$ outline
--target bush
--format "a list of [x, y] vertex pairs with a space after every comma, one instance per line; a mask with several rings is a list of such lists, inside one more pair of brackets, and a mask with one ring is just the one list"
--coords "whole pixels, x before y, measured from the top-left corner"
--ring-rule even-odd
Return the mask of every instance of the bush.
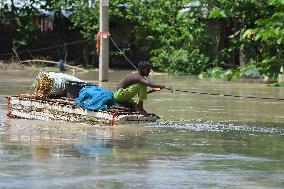
[[199, 52], [199, 50], [194, 50], [191, 52], [187, 51], [189, 50], [179, 49], [169, 48], [168, 50], [162, 49], [157, 49], [152, 51], [152, 56], [151, 61], [154, 67], [162, 71], [173, 73], [178, 74], [176, 73], [187, 74], [198, 74], [202, 71], [206, 70], [208, 67], [209, 58]]

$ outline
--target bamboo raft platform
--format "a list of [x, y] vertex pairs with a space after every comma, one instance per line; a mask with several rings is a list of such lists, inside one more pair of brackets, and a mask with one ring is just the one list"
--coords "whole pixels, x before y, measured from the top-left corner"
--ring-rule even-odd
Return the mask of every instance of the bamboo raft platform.
[[11, 96], [7, 97], [8, 101], [8, 115], [9, 117], [29, 119], [33, 119], [47, 121], [64, 121], [86, 123], [91, 124], [110, 125], [121, 124], [146, 123], [158, 121], [159, 117], [154, 114], [150, 114], [149, 116], [144, 116], [136, 112], [130, 112], [127, 108], [121, 107], [113, 107], [105, 111], [89, 111], [80, 107], [76, 105], [73, 99], [64, 98], [64, 97], [55, 99], [51, 98], [39, 97], [33, 94], [20, 94], [22, 95]]

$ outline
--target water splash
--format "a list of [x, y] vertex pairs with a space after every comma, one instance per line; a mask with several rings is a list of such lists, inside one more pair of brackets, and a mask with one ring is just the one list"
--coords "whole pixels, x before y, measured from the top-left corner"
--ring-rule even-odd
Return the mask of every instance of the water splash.
[[205, 122], [195, 123], [186, 123], [172, 122], [169, 121], [165, 122], [161, 122], [153, 124], [148, 125], [148, 127], [164, 128], [168, 128], [183, 129], [188, 131], [197, 132], [244, 132], [252, 134], [255, 133], [261, 134], [259, 133], [272, 134], [277, 134], [284, 135], [284, 128], [282, 127], [267, 127], [255, 125], [251, 125], [243, 124], [243, 125], [228, 123]]

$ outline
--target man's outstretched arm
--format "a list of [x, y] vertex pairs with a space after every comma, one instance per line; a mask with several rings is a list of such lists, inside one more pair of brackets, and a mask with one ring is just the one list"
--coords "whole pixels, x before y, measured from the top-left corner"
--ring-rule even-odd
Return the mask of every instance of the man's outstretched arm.
[[158, 88], [162, 89], [166, 87], [163, 85], [152, 83], [151, 81], [147, 80], [143, 77], [142, 76], [139, 78], [139, 82], [149, 87], [154, 88]]
[[154, 92], [161, 91], [161, 88], [152, 88], [151, 90], [147, 91], [147, 94], [153, 93]]

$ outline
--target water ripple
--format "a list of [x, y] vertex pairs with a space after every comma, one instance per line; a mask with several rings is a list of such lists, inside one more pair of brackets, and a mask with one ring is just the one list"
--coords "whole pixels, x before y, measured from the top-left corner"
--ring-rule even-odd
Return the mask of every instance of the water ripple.
[[7, 117], [6, 114], [8, 113], [0, 108], [0, 126], [6, 126], [7, 124], [7, 120], [6, 117]]
[[255, 162], [264, 162], [271, 161], [275, 161], [277, 160], [272, 160], [267, 158], [253, 157], [245, 156], [237, 154], [210, 154], [200, 153], [196, 153], [190, 157], [190, 160], [198, 160], [196, 161], [205, 160], [209, 161], [208, 160], [212, 161], [213, 160], [217, 161], [228, 160], [240, 161]]
[[189, 131], [198, 132], [241, 132], [256, 133], [277, 134], [284, 135], [284, 128], [278, 127], [267, 127], [259, 126], [247, 125], [243, 125], [220, 123], [211, 122], [193, 123], [188, 123], [168, 122], [160, 122], [157, 124], [149, 125], [149, 127], [168, 128], [184, 129]]

